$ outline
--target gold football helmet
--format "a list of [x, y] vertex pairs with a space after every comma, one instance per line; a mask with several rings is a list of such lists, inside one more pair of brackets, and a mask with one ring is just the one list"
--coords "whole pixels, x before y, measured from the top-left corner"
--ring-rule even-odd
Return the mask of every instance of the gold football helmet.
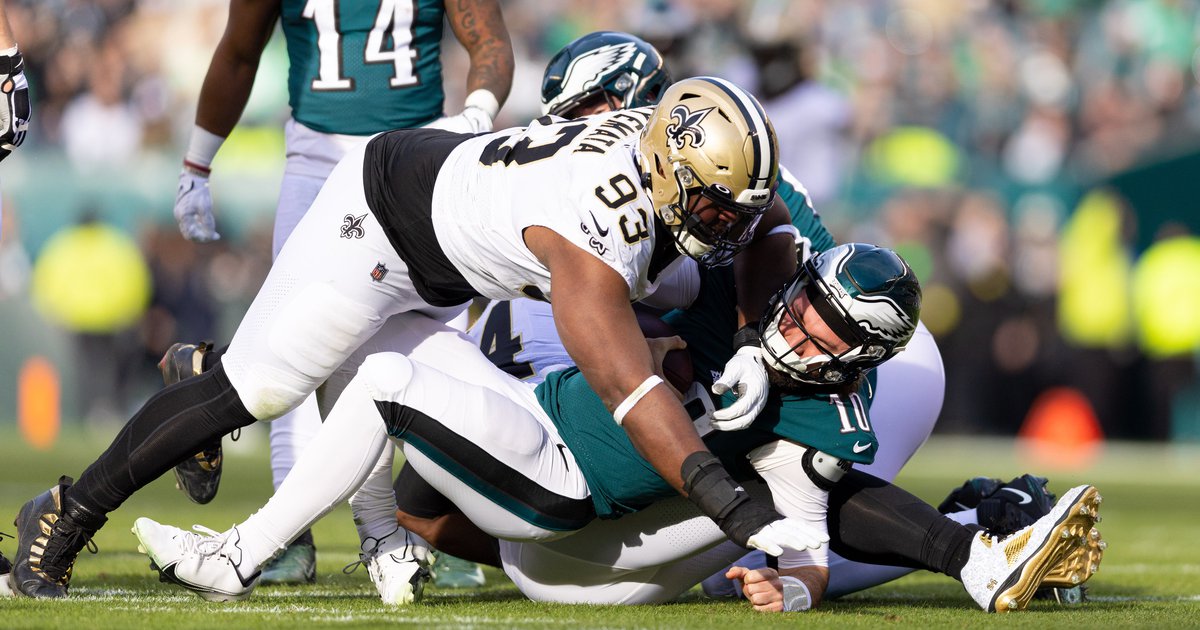
[[761, 216], [772, 203], [778, 176], [777, 139], [771, 123], [754, 97], [728, 81], [712, 77], [696, 77], [677, 82], [666, 90], [640, 137], [639, 150], [644, 177], [643, 185], [648, 189], [657, 215], [671, 232], [680, 252], [710, 266], [728, 264], [734, 255], [748, 243]]

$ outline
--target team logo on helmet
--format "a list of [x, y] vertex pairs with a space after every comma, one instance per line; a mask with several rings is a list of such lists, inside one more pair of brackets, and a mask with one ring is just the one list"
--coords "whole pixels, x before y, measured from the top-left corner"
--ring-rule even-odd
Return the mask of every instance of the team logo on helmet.
[[699, 148], [705, 143], [705, 130], [699, 125], [715, 107], [710, 107], [694, 112], [690, 111], [686, 105], [681, 104], [674, 107], [670, 114], [672, 121], [665, 129], [666, 134], [671, 145], [674, 149], [679, 150], [690, 144], [694, 147]]
[[584, 93], [598, 86], [609, 72], [628, 63], [638, 51], [635, 43], [629, 42], [615, 45], [603, 46], [580, 56], [572, 61], [566, 70], [561, 93], [568, 94]]

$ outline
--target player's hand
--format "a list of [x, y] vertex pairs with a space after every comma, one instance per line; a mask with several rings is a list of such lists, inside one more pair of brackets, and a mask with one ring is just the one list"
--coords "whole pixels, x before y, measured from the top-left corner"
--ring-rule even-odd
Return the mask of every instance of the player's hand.
[[734, 356], [728, 361], [721, 376], [712, 386], [712, 393], [720, 395], [732, 390], [737, 394], [737, 401], [731, 406], [714, 412], [712, 425], [715, 429], [725, 431], [740, 430], [749, 426], [765, 406], [768, 392], [768, 383], [766, 370], [762, 363], [760, 347], [756, 345], [749, 345], [738, 349]]
[[492, 130], [493, 120], [484, 110], [478, 107], [466, 107], [459, 115], [443, 117], [428, 124], [427, 128], [441, 129], [458, 133], [484, 133]]
[[0, 54], [0, 160], [4, 159], [23, 142], [27, 131], [31, 112], [27, 81], [24, 72], [23, 58], [18, 51], [10, 54]]
[[174, 215], [177, 220], [181, 234], [190, 241], [203, 243], [218, 240], [220, 236], [215, 227], [215, 219], [212, 209], [212, 201], [208, 177], [190, 169], [185, 168], [180, 175], [174, 210]]
[[763, 612], [783, 612], [784, 608], [783, 585], [776, 570], [769, 568], [753, 569], [737, 566], [733, 566], [724, 574], [727, 579], [741, 581], [742, 592], [745, 597], [753, 606], [756, 611]]
[[780, 556], [786, 548], [801, 552], [808, 549], [816, 549], [829, 542], [829, 534], [817, 529], [800, 520], [788, 518], [782, 518], [768, 524], [749, 537], [746, 546], [750, 548], [758, 549], [772, 556]]

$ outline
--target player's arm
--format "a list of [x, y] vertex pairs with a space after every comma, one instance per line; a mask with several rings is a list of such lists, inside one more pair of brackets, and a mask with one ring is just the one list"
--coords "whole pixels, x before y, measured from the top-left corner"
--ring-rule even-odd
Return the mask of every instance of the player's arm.
[[[470, 120], [472, 132], [490, 131], [493, 120], [510, 92], [514, 70], [514, 56], [510, 39], [504, 23], [498, 0], [447, 0], [445, 5], [447, 19], [456, 37], [468, 52], [470, 63], [467, 79], [467, 95], [462, 116], [475, 116]], [[486, 114], [485, 120], [480, 114]]]
[[195, 122], [184, 158], [173, 211], [181, 232], [188, 239], [199, 243], [220, 239], [212, 209], [212, 199], [208, 184], [212, 161], [221, 145], [239, 121], [250, 94], [263, 50], [272, 33], [280, 12], [280, 0], [232, 0], [225, 31], [214, 53], [201, 89]]
[[[785, 516], [803, 521], [813, 528], [826, 533], [829, 491], [844, 473], [845, 468], [838, 459], [804, 445], [785, 440], [780, 440], [755, 449], [749, 455], [756, 472], [767, 482], [776, 509]], [[749, 570], [743, 567], [733, 567], [727, 573], [728, 578], [742, 580], [743, 592], [756, 610], [773, 612], [806, 610], [819, 604], [828, 585], [828, 546], [796, 552], [787, 550], [780, 558], [778, 574], [772, 569]]]
[[196, 117], [197, 126], [221, 138], [227, 137], [240, 119], [250, 95], [262, 53], [272, 33], [280, 12], [280, 0], [231, 0], [226, 28], [215, 50], [201, 89]]
[[528, 227], [524, 235], [527, 246], [551, 272], [555, 324], [566, 348], [596, 393], [626, 430], [634, 446], [668, 484], [699, 506], [734, 542], [778, 555], [785, 549], [804, 549], [818, 546], [829, 539], [778, 515], [767, 503], [751, 498], [729, 475], [702, 443], [680, 401], [658, 376], [654, 376], [652, 358], [629, 302], [628, 287], [618, 274], [602, 262], [545, 227]]
[[777, 196], [757, 227], [754, 238], [748, 246], [733, 259], [738, 306], [739, 326], [750, 324], [756, 325], [763, 313], [769, 298], [786, 283], [796, 271], [796, 229], [792, 226], [790, 214], [785, 203]]
[[734, 258], [734, 268], [739, 329], [734, 339], [735, 354], [727, 363], [720, 378], [715, 381], [712, 390], [719, 395], [731, 390], [737, 394], [737, 402], [713, 414], [713, 427], [719, 430], [739, 430], [748, 427], [765, 405], [768, 389], [767, 374], [761, 362], [759, 333], [757, 326], [770, 297], [789, 280], [796, 270], [795, 236], [797, 230], [792, 226], [786, 205], [778, 197], [761, 219], [752, 242]]
[[[554, 321], [564, 345], [591, 386], [610, 411], [614, 411], [655, 373], [650, 351], [642, 335], [629, 300], [629, 288], [617, 272], [547, 228], [531, 227], [526, 230], [525, 241], [551, 272]], [[680, 472], [684, 459], [694, 452], [707, 451], [678, 400], [663, 386], [653, 386], [621, 417], [621, 423], [639, 451], [671, 486], [682, 493], [683, 482]]]

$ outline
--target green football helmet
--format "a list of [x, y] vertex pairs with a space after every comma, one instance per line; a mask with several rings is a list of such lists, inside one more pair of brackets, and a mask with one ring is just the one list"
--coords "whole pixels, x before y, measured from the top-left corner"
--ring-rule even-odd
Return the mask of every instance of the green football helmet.
[[[921, 288], [913, 271], [901, 257], [891, 250], [863, 243], [851, 243], [838, 246], [809, 258], [787, 284], [771, 300], [759, 326], [764, 364], [796, 380], [809, 384], [832, 385], [851, 381], [900, 352], [912, 337], [920, 315]], [[843, 352], [834, 353], [818, 342], [804, 326], [802, 312], [797, 311], [797, 299], [802, 293], [831, 330], [850, 347]], [[806, 335], [795, 343], [789, 343], [780, 329], [785, 317]], [[799, 350], [809, 340], [822, 352], [815, 356], [801, 357]]]

